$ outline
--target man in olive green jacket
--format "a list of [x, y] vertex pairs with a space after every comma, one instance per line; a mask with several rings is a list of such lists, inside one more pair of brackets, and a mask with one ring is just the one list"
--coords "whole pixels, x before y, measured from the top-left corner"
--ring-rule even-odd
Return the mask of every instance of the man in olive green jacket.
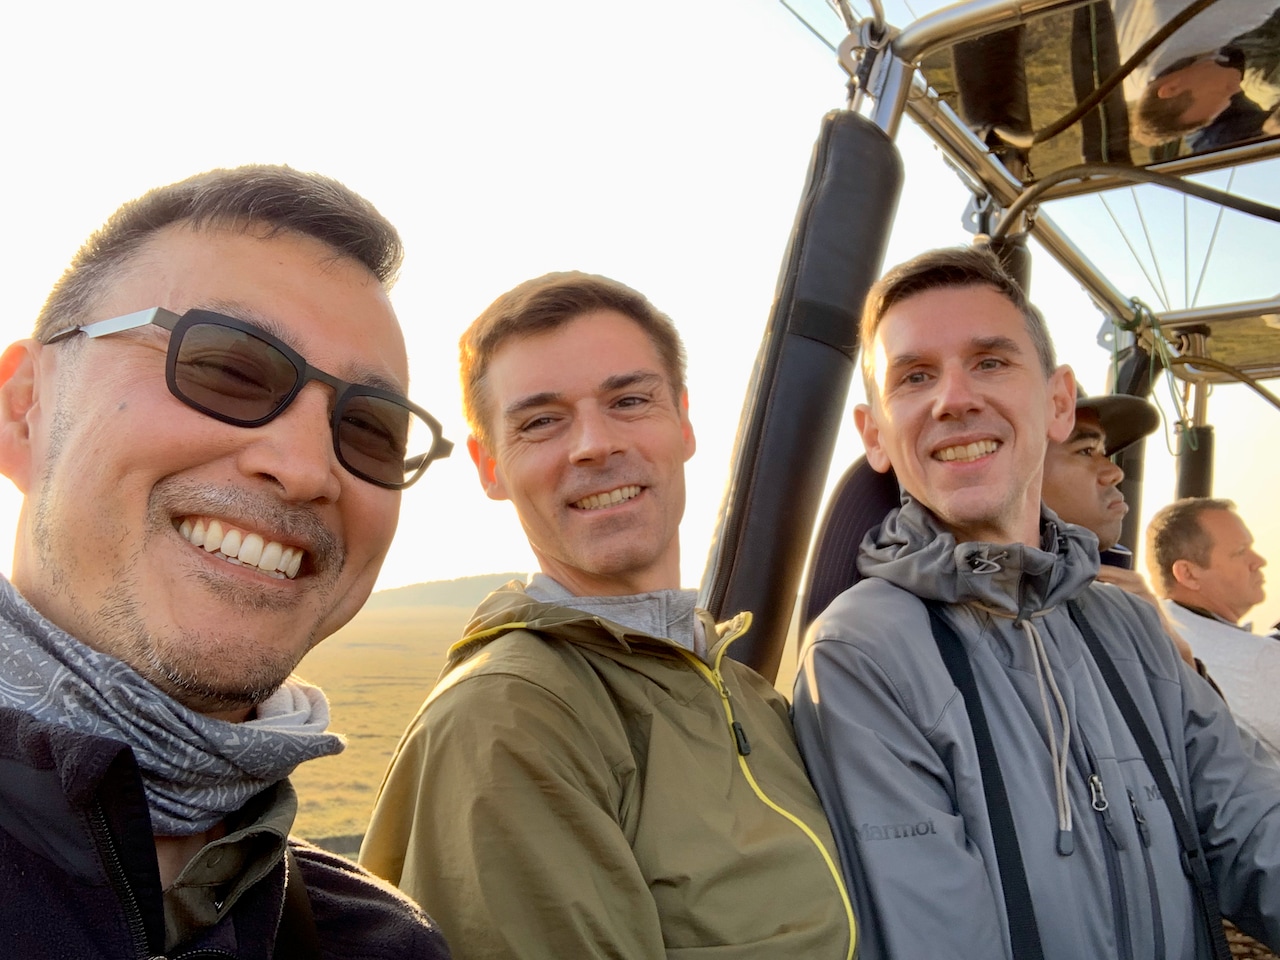
[[464, 400], [472, 435], [467, 443], [487, 495], [513, 502], [541, 569], [527, 584], [511, 583], [484, 600], [391, 763], [361, 854], [361, 862], [428, 906], [457, 953], [470, 960], [687, 957], [713, 947], [718, 960], [787, 957], [849, 959], [854, 951], [854, 927], [830, 832], [796, 749], [785, 703], [765, 680], [724, 653], [749, 626], [749, 614], [717, 627], [679, 584], [678, 525], [684, 510], [684, 462], [695, 452], [684, 384], [684, 350], [670, 321], [638, 293], [608, 278], [574, 273], [549, 275], [520, 285], [490, 305], [462, 338]]

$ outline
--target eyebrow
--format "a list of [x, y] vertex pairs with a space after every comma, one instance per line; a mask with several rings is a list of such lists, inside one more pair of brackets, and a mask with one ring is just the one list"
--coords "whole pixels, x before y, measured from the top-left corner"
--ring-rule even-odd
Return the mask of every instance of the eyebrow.
[[[998, 352], [1020, 355], [1024, 352], [1017, 341], [1009, 337], [1001, 335], [994, 335], [985, 337], [975, 337], [969, 341], [969, 346], [979, 352]], [[889, 369], [897, 367], [913, 365], [926, 359], [923, 354], [913, 353], [905, 353], [890, 358], [888, 364]]]
[[1090, 424], [1082, 427], [1077, 427], [1073, 432], [1068, 441], [1069, 444], [1078, 442], [1082, 440], [1095, 440], [1099, 442], [1105, 443], [1105, 432], [1099, 427]]
[[997, 351], [1018, 354], [1023, 352], [1021, 346], [1012, 338], [1001, 335], [975, 338], [970, 342], [975, 346], [988, 351]]
[[[279, 322], [240, 302], [214, 298], [198, 308], [226, 314], [251, 324], [266, 334], [288, 345], [299, 353], [303, 353], [294, 335]], [[339, 377], [357, 385], [379, 388], [407, 398], [406, 386], [386, 375], [361, 366], [353, 366], [353, 372], [346, 376]], [[337, 376], [332, 370], [324, 372]], [[310, 357], [303, 357], [310, 363]]]
[[[665, 381], [665, 377], [655, 372], [646, 370], [640, 370], [612, 375], [601, 382], [599, 390], [606, 393], [638, 386], [649, 387], [661, 386]], [[508, 420], [517, 419], [528, 410], [558, 403], [563, 401], [564, 394], [557, 391], [542, 391], [515, 400], [503, 410], [503, 417]]]

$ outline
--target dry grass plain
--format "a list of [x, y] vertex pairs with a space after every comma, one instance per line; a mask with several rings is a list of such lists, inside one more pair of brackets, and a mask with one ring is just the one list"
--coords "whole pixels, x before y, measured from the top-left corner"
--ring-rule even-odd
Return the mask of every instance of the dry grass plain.
[[363, 834], [379, 787], [400, 735], [417, 711], [444, 664], [448, 647], [460, 637], [473, 608], [469, 606], [410, 606], [363, 610], [353, 621], [312, 650], [301, 663], [296, 673], [325, 690], [331, 707], [331, 729], [348, 737], [344, 753], [303, 764], [291, 777], [301, 800], [294, 833], [310, 840]]

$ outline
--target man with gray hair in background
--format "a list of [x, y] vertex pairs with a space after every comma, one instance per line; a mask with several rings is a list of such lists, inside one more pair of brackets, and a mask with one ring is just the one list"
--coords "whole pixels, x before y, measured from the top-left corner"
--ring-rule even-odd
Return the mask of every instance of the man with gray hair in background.
[[1253, 538], [1231, 500], [1211, 498], [1184, 498], [1162, 508], [1154, 515], [1147, 528], [1146, 558], [1165, 614], [1213, 676], [1238, 722], [1252, 731], [1280, 758], [1280, 641], [1253, 633], [1251, 624], [1241, 622], [1248, 611], [1265, 599], [1263, 568], [1267, 562], [1254, 548]]
[[322, 692], [290, 675], [306, 651], [348, 621], [368, 597], [395, 530], [401, 492], [450, 447], [431, 416], [406, 398], [408, 370], [402, 334], [387, 295], [403, 256], [397, 232], [370, 204], [334, 180], [281, 167], [254, 166], [211, 171], [153, 191], [119, 209], [83, 246], [41, 310], [32, 338], [14, 343], [0, 357], [0, 469], [23, 493], [11, 581], [0, 581], [0, 953], [15, 958], [221, 957], [234, 958], [447, 958], [442, 936], [414, 904], [349, 862], [289, 836], [298, 804], [287, 776], [300, 762], [341, 751]]

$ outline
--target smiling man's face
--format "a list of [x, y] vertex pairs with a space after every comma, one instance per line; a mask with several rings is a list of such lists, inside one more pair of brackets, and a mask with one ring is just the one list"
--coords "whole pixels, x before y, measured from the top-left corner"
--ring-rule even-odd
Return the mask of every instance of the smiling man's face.
[[1040, 493], [1047, 442], [1065, 440], [1074, 420], [1074, 382], [1069, 369], [1062, 366], [1046, 377], [1022, 314], [1013, 303], [993, 287], [980, 284], [929, 289], [900, 300], [884, 313], [873, 340], [863, 348], [872, 351], [870, 404], [858, 405], [854, 415], [872, 467], [883, 472], [892, 465], [903, 488], [935, 514], [958, 539], [1037, 545]]
[[[234, 719], [244, 716], [287, 677], [308, 649], [350, 619], [369, 595], [395, 529], [401, 494], [358, 479], [337, 462], [331, 437], [332, 388], [309, 382], [280, 417], [259, 428], [232, 427], [188, 407], [170, 393], [164, 380], [168, 332], [151, 326], [91, 340], [80, 336], [54, 345], [15, 345], [6, 355], [4, 421], [0, 466], [26, 493], [14, 566], [13, 583], [40, 612], [82, 642], [127, 662], [166, 692], [197, 710]], [[176, 225], [154, 233], [110, 286], [87, 321], [159, 306], [180, 313], [196, 306], [262, 325], [321, 369], [350, 381], [407, 386], [407, 364], [400, 329], [382, 286], [361, 264], [339, 257], [317, 240], [289, 233], [262, 235]]]
[[486, 373], [491, 451], [472, 438], [468, 444], [488, 496], [512, 501], [542, 571], [578, 596], [625, 595], [679, 587], [678, 528], [685, 506], [684, 465], [696, 447], [684, 396], [677, 398], [652, 340], [634, 320], [614, 310], [599, 310], [568, 321], [550, 331], [509, 339], [496, 350]]

